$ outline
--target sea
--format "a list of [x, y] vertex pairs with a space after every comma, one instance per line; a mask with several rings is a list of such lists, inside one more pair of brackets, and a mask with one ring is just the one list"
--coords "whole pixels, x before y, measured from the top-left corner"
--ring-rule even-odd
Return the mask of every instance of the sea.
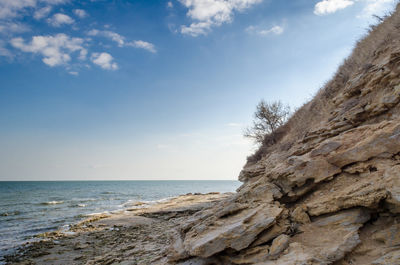
[[237, 181], [219, 181], [214, 181], [17, 181], [0, 181], [0, 264], [4, 263], [4, 256], [15, 252], [21, 244], [38, 240], [35, 236], [42, 233], [61, 229], [67, 232], [70, 225], [96, 214], [123, 211], [128, 208], [132, 208], [139, 202], [144, 202], [147, 206], [179, 195], [190, 193], [233, 192], [242, 184]]

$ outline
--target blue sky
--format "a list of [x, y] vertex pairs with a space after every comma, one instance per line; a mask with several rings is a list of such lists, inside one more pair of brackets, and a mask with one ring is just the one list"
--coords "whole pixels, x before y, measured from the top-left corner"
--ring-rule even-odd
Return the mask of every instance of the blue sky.
[[375, 23], [372, 14], [383, 15], [393, 9], [394, 0], [229, 0], [115, 1], [99, 0], [85, 1], [63, 0], [0, 0], [0, 180], [64, 180], [121, 179], [235, 179], [249, 154], [255, 149], [254, 145], [242, 137], [243, 128], [250, 124], [255, 106], [259, 100], [282, 100], [294, 109], [312, 97], [315, 93], [333, 74], [337, 67], [350, 52], [355, 42], [365, 34], [369, 24]]

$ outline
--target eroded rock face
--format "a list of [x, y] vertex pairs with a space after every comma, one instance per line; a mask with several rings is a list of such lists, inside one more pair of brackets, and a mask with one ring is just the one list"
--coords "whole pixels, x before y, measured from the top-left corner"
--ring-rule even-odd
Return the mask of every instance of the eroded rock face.
[[229, 248], [239, 251], [249, 246], [256, 238], [259, 233], [272, 226], [282, 211], [278, 206], [261, 204], [257, 207], [252, 209], [241, 209], [238, 213], [234, 213], [227, 216], [224, 215], [217, 219], [213, 216], [208, 220], [193, 227], [186, 234], [184, 242], [184, 248], [191, 256], [208, 257]]
[[[342, 87], [325, 89], [334, 91], [320, 113], [313, 113], [317, 98], [309, 104], [303, 116], [316, 115], [318, 120], [307, 117], [299, 117], [310, 123], [306, 132], [300, 137], [295, 126], [289, 127], [287, 134], [271, 147], [256, 161], [248, 162], [238, 178], [244, 183], [236, 195], [208, 210], [198, 214], [180, 228], [178, 241], [182, 250], [173, 259], [201, 260], [205, 262], [212, 260], [211, 264], [400, 264], [400, 237], [397, 223], [400, 211], [400, 51], [399, 40], [385, 41], [373, 51], [365, 66], [351, 71]], [[399, 7], [389, 22], [400, 24]]]

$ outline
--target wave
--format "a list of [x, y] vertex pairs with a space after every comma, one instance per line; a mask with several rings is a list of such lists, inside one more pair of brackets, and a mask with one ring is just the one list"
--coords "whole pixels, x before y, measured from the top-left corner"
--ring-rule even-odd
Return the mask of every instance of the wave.
[[106, 214], [110, 214], [110, 211], [104, 211], [102, 212], [97, 212], [86, 214], [85, 217], [90, 217], [100, 215]]
[[51, 205], [62, 204], [65, 202], [63, 201], [50, 201], [48, 202], [44, 202], [40, 204], [42, 205]]

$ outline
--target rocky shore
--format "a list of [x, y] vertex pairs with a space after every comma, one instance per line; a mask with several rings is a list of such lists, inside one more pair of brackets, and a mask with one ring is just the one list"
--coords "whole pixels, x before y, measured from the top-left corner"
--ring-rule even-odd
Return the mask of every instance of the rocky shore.
[[218, 202], [233, 195], [229, 193], [222, 194], [216, 193], [207, 194], [187, 194], [161, 202], [145, 208], [136, 207], [121, 213], [102, 215], [96, 215], [72, 226], [68, 232], [56, 231], [40, 235], [41, 241], [22, 247], [20, 251], [14, 255], [7, 257], [7, 264], [117, 264], [167, 264], [168, 249], [175, 232], [175, 228], [201, 210], [212, 207]]
[[68, 235], [53, 233], [45, 235], [46, 240], [28, 247], [22, 254], [9, 258], [10, 264], [164, 264], [198, 265], [217, 264], [302, 265], [367, 265], [400, 265], [400, 4], [394, 14], [384, 19], [380, 26], [373, 26], [368, 35], [358, 43], [351, 55], [338, 70], [332, 80], [325, 85], [315, 97], [296, 112], [289, 121], [273, 134], [267, 136], [259, 150], [248, 161], [238, 178], [244, 183], [235, 194], [214, 194], [181, 196], [170, 201], [145, 209], [137, 209], [115, 216], [100, 216], [82, 223], [71, 229], [76, 234]]

